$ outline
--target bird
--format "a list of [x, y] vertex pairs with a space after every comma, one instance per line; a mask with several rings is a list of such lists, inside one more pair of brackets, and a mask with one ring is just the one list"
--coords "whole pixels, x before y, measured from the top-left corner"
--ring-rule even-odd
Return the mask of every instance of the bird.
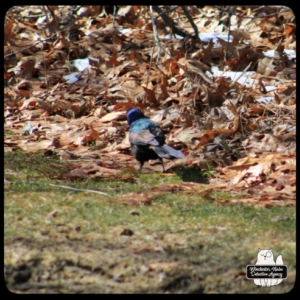
[[165, 171], [163, 162], [163, 158], [171, 159], [178, 158], [184, 158], [185, 156], [180, 150], [176, 150], [166, 144], [165, 143], [165, 136], [163, 131], [157, 123], [153, 121], [146, 117], [140, 109], [136, 108], [129, 108], [126, 113], [127, 119], [129, 126], [129, 140], [131, 147], [131, 153], [140, 164], [140, 168], [139, 171], [141, 171], [145, 161], [155, 159], [159, 159], [162, 164], [163, 173]]

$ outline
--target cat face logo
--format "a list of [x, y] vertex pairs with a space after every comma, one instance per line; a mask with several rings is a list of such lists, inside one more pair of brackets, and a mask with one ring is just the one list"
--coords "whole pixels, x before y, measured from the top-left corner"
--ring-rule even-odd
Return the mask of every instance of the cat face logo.
[[259, 286], [266, 287], [277, 285], [282, 282], [283, 279], [287, 278], [287, 267], [284, 265], [282, 255], [278, 256], [275, 263], [273, 252], [272, 253], [272, 249], [258, 249], [257, 260], [256, 265], [248, 265], [246, 269], [247, 271], [247, 279], [254, 279], [254, 283]]
[[265, 261], [269, 261], [273, 263], [274, 261], [272, 250], [273, 249], [268, 250], [264, 250], [258, 249], [259, 250], [258, 255], [258, 260], [256, 264], [261, 263]]

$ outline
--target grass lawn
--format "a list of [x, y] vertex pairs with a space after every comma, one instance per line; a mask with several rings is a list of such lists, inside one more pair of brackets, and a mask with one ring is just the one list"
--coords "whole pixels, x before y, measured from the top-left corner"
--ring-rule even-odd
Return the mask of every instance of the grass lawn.
[[[150, 204], [126, 205], [118, 203], [119, 197], [133, 197], [147, 191], [158, 190], [160, 185], [170, 183], [181, 183], [183, 178], [178, 175], [162, 176], [162, 174], [128, 174], [128, 180], [113, 178], [103, 180], [87, 179], [78, 181], [58, 180], [56, 176], [67, 169], [70, 163], [51, 158], [43, 157], [42, 153], [31, 154], [20, 151], [5, 152], [4, 227], [4, 251], [5, 278], [8, 289], [13, 292], [22, 293], [286, 293], [294, 287], [296, 271], [296, 214], [295, 207], [256, 208], [252, 206], [232, 205], [222, 205], [215, 201], [213, 193], [204, 198], [194, 193], [186, 193], [179, 191], [162, 193], [152, 197]], [[255, 264], [258, 249], [273, 249], [274, 258], [281, 254], [288, 269], [288, 278], [278, 285], [270, 288], [259, 287], [246, 278], [246, 265]], [[50, 184], [60, 185], [84, 189], [79, 191], [61, 188]], [[101, 191], [108, 195], [86, 192], [85, 189]], [[225, 194], [220, 196], [231, 199], [231, 195]]]

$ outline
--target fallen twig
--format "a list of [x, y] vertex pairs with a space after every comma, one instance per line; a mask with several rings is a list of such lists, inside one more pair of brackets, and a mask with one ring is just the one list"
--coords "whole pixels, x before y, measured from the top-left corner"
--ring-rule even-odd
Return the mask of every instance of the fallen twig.
[[152, 7], [154, 11], [158, 13], [162, 18], [166, 24], [166, 25], [170, 27], [172, 31], [172, 34], [177, 34], [184, 37], [189, 36], [189, 34], [185, 32], [176, 26], [176, 23], [164, 12], [157, 6], [153, 5]]
[[92, 190], [86, 189], [82, 189], [66, 186], [62, 185], [48, 184], [51, 186], [59, 187], [63, 188], [68, 189], [79, 191], [90, 192], [100, 194], [109, 196], [107, 195], [109, 194], [99, 191]]
[[156, 24], [155, 20], [153, 16], [153, 12], [152, 5], [150, 5], [151, 21], [152, 19], [153, 30], [155, 39], [158, 49], [157, 62], [160, 60], [160, 56], [161, 48], [160, 41], [158, 35]]
[[34, 44], [24, 48], [15, 52], [9, 54], [5, 56], [4, 55], [4, 59], [6, 59], [14, 55], [24, 51], [40, 43], [42, 43], [53, 38], [56, 34], [55, 34], [50, 37], [43, 40], [39, 41]]
[[249, 64], [239, 76], [234, 80], [232, 82], [229, 87], [231, 87], [245, 74], [252, 64], [251, 61]]
[[192, 18], [188, 12], [188, 11], [185, 6], [181, 6], [182, 9], [185, 15], [193, 28], [194, 32], [195, 32], [195, 36], [199, 38], [198, 28], [197, 27]]

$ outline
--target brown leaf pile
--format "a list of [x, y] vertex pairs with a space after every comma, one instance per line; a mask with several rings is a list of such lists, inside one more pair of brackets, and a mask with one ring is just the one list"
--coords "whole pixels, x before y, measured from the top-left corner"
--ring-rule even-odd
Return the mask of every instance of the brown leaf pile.
[[[4, 30], [5, 34], [4, 55], [4, 101], [5, 129], [5, 152], [20, 148], [28, 152], [40, 150], [51, 151], [63, 159], [80, 158], [92, 161], [86, 164], [73, 165], [75, 169], [59, 178], [108, 177], [117, 178], [122, 170], [134, 170], [137, 164], [131, 155], [128, 139], [128, 128], [125, 111], [129, 107], [139, 107], [167, 133], [169, 145], [184, 152], [187, 158], [167, 163], [167, 170], [180, 166], [192, 166], [202, 170], [209, 166], [218, 167], [215, 179], [239, 188], [243, 186], [254, 198], [267, 199], [292, 199], [295, 195], [295, 147], [296, 126], [295, 105], [296, 101], [295, 56], [289, 54], [296, 48], [296, 26], [294, 13], [288, 7], [252, 7], [236, 6], [229, 23], [226, 7], [198, 6], [153, 6], [155, 25], [151, 20], [151, 12], [147, 6], [117, 6], [115, 16], [113, 6], [14, 6], [6, 14]], [[150, 162], [149, 166], [152, 171], [160, 170], [160, 165]], [[147, 197], [141, 196], [141, 202], [150, 202]], [[205, 35], [216, 36], [205, 40]], [[195, 36], [195, 27], [201, 37]], [[230, 41], [226, 34], [230, 29]]]

